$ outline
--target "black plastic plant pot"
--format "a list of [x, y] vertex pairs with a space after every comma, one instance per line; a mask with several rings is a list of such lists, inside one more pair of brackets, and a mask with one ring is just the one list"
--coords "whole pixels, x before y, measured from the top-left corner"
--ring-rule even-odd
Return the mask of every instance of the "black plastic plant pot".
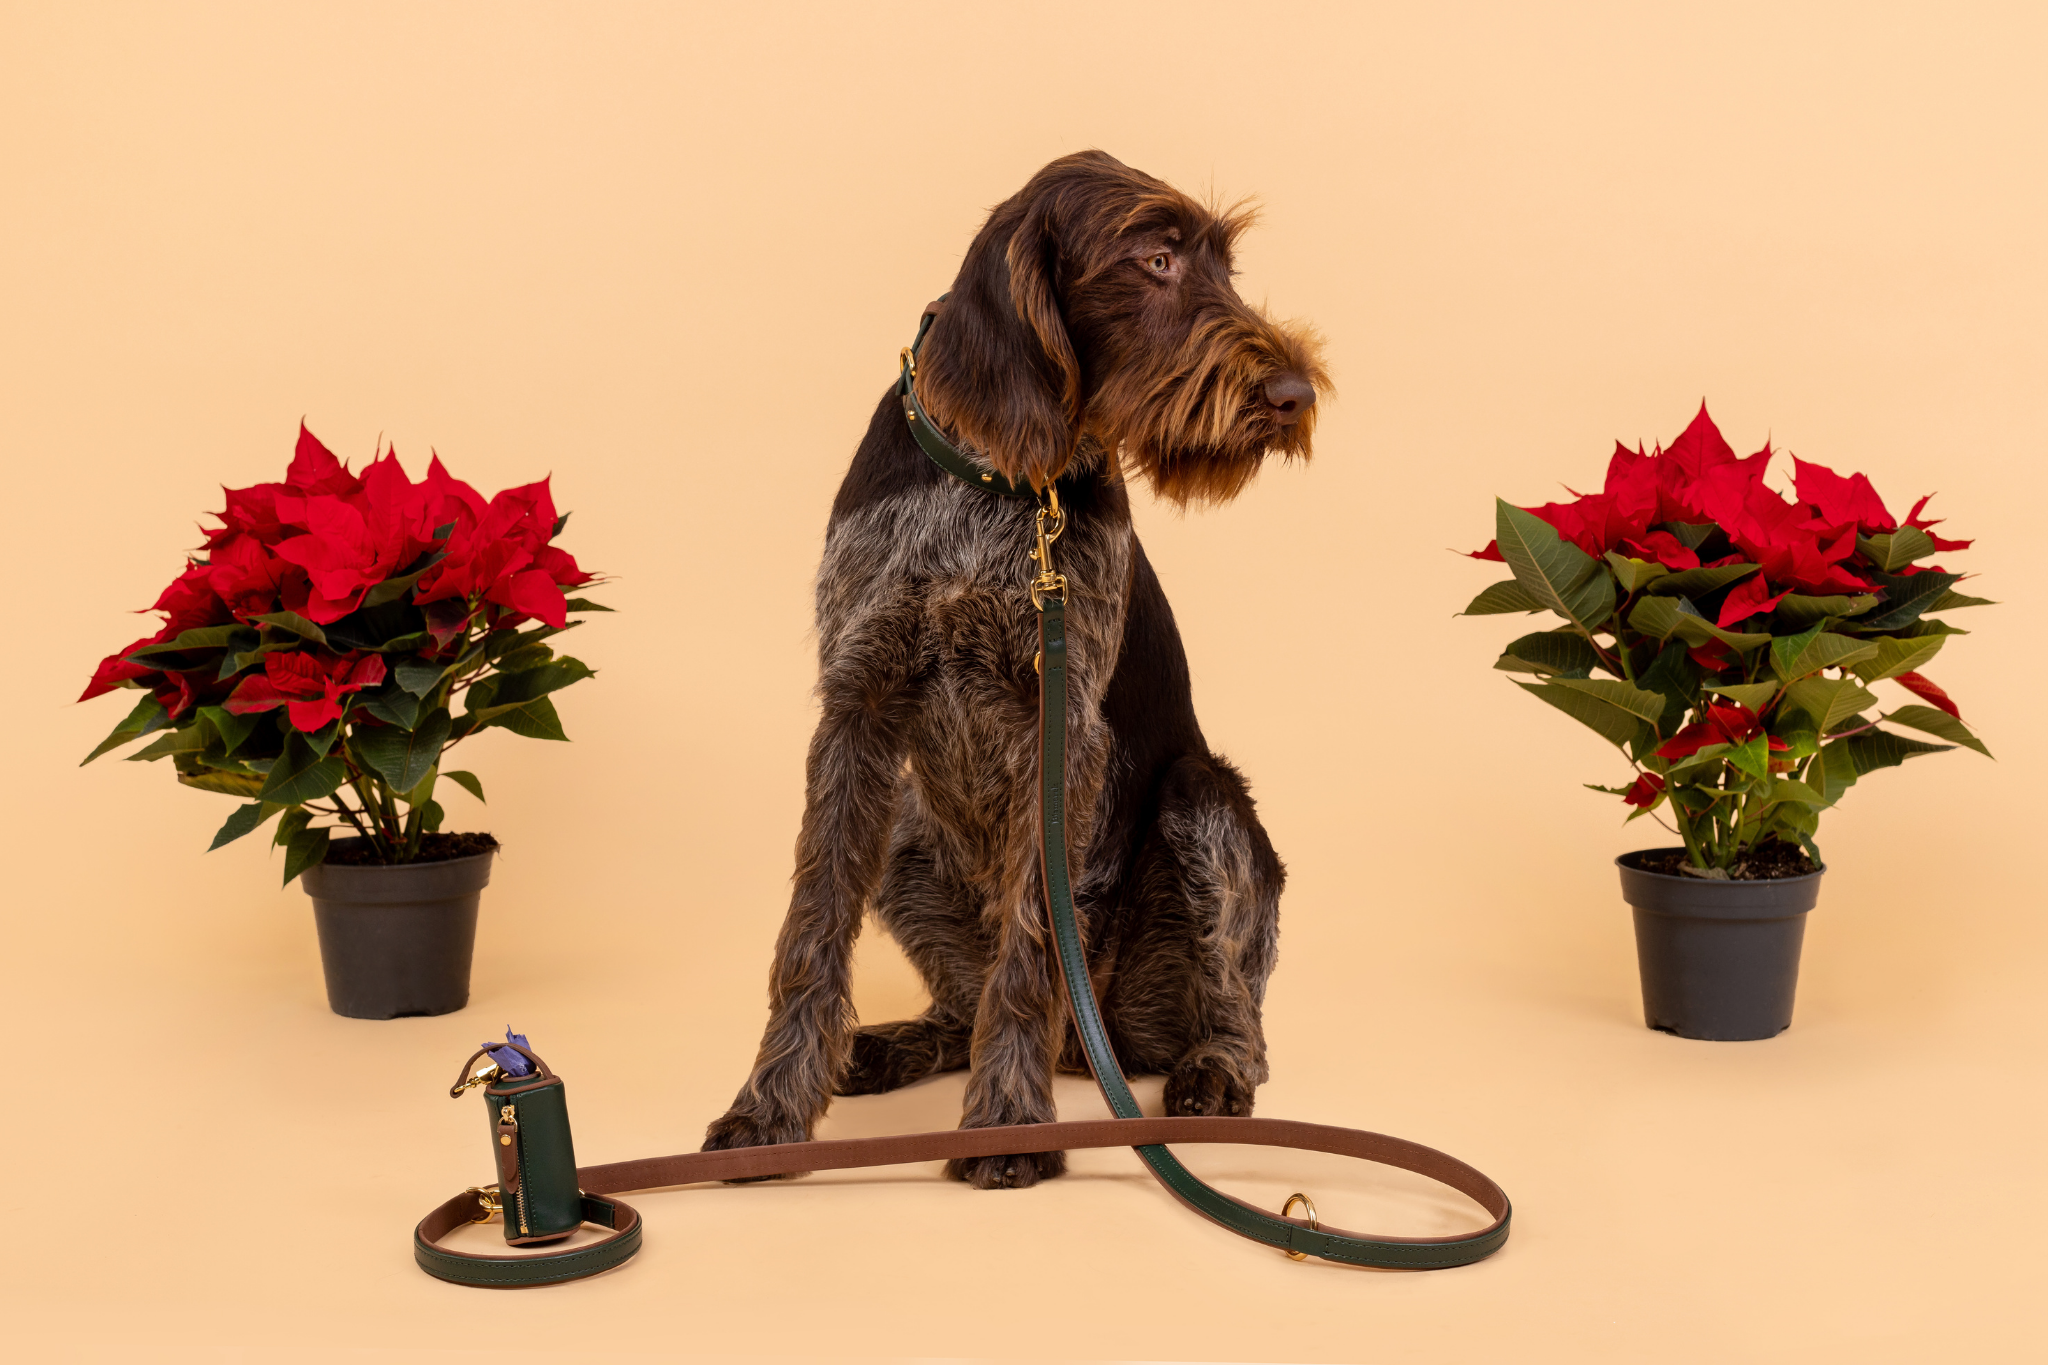
[[1719, 880], [1647, 871], [1642, 864], [1682, 850], [1651, 849], [1617, 857], [1624, 897], [1633, 909], [1646, 1025], [1684, 1038], [1723, 1041], [1767, 1040], [1785, 1030], [1791, 1021], [1806, 914], [1815, 906], [1824, 868], [1802, 876], [1767, 880]]
[[[493, 851], [456, 859], [397, 865], [345, 865], [328, 862], [305, 871], [302, 879], [313, 904], [328, 999], [333, 1012], [349, 1018], [378, 1019], [449, 1014], [467, 1004], [480, 893], [489, 881]], [[361, 841], [336, 840], [335, 851]]]

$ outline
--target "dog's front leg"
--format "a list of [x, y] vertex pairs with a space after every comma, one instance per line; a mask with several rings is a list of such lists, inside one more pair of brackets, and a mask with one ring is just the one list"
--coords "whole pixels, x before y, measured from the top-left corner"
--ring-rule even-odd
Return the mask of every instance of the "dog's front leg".
[[[979, 1003], [972, 1034], [970, 1072], [961, 1127], [971, 1128], [1051, 1121], [1055, 1116], [1051, 1085], [1060, 1018], [1055, 1014], [1054, 945], [1046, 922], [1034, 848], [1022, 846], [994, 907], [999, 914], [995, 955]], [[1062, 1174], [1066, 1166], [1063, 1152], [949, 1160], [946, 1173], [979, 1188], [1023, 1188]]]
[[865, 905], [879, 883], [904, 755], [903, 731], [908, 689], [868, 679], [865, 686], [839, 684], [828, 675], [824, 688], [824, 714], [812, 741], [807, 764], [807, 803], [799, 839], [792, 901], [777, 940], [770, 981], [770, 1016], [752, 1073], [728, 1112], [708, 1127], [705, 1150], [808, 1140], [845, 1066], [855, 1024], [850, 994], [850, 957]]

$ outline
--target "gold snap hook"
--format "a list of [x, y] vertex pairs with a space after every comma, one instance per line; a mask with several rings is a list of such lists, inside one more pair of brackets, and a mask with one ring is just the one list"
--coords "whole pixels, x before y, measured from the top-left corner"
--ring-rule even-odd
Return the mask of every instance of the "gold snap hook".
[[[1310, 1231], [1320, 1230], [1315, 1204], [1306, 1194], [1298, 1192], [1289, 1196], [1281, 1211], [1281, 1216], [1286, 1219], [1298, 1201], [1305, 1209], [1307, 1214], [1307, 1225]], [[1307, 1259], [1308, 1253], [1289, 1250], [1284, 1253], [1289, 1259], [1299, 1261]]]
[[467, 1079], [451, 1090], [451, 1097], [457, 1097], [478, 1086], [493, 1083], [501, 1077], [502, 1071], [497, 1062], [486, 1057], [485, 1064]]
[[502, 1214], [502, 1202], [500, 1186], [494, 1183], [484, 1187], [470, 1187], [467, 1193], [474, 1195], [483, 1211], [482, 1216], [470, 1221], [477, 1223], [487, 1223], [494, 1217]]

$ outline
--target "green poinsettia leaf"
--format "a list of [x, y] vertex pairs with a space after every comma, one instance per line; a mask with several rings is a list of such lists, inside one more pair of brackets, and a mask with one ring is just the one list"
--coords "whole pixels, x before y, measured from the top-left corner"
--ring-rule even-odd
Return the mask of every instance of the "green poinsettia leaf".
[[1760, 715], [1779, 691], [1779, 684], [1768, 682], [1747, 684], [1708, 684], [1705, 690], [1720, 694], [1751, 711]]
[[153, 761], [176, 754], [186, 753], [196, 754], [208, 747], [209, 737], [195, 717], [191, 722], [162, 736], [141, 750], [128, 756], [126, 761]]
[[1682, 726], [1685, 714], [1692, 706], [1699, 690], [1703, 671], [1690, 658], [1688, 647], [1680, 640], [1663, 645], [1649, 668], [1638, 675], [1638, 686], [1659, 693], [1665, 700], [1664, 711], [1656, 723], [1659, 738], [1671, 738]]
[[1689, 550], [1698, 551], [1720, 528], [1712, 522], [1700, 523], [1688, 523], [1672, 521], [1658, 524], [1651, 529], [1669, 533], [1682, 545]]
[[416, 727], [410, 730], [393, 727], [359, 728], [352, 739], [352, 746], [359, 759], [377, 772], [396, 793], [410, 792], [424, 781], [436, 766], [451, 729], [451, 715], [444, 709], [436, 709], [420, 720]]
[[1639, 689], [1624, 681], [1557, 678], [1545, 683], [1516, 683], [1601, 735], [1619, 747], [1634, 745], [1640, 748], [1664, 710], [1665, 700], [1660, 694]]
[[198, 790], [250, 799], [258, 797], [264, 788], [265, 778], [247, 773], [202, 769], [191, 772], [179, 772], [177, 780], [182, 784]]
[[470, 772], [461, 770], [452, 770], [441, 774], [459, 785], [481, 802], [486, 800], [482, 783], [476, 775]]
[[1518, 581], [1537, 601], [1587, 633], [1601, 625], [1613, 612], [1616, 586], [1600, 562], [1560, 536], [1547, 522], [1498, 498], [1496, 504], [1496, 539], [1500, 551]]
[[493, 708], [491, 716], [480, 720], [477, 727], [498, 726], [525, 737], [566, 742], [567, 738], [551, 698], [543, 696], [514, 705]]
[[273, 816], [285, 808], [274, 803], [252, 802], [236, 809], [229, 816], [215, 836], [207, 851], [210, 852], [251, 833]]
[[1677, 631], [1682, 614], [1677, 604], [1679, 598], [1645, 597], [1632, 608], [1627, 619], [1627, 625], [1640, 634], [1660, 640], [1670, 640]]
[[1767, 633], [1736, 632], [1721, 628], [1706, 620], [1687, 597], [1647, 595], [1637, 601], [1628, 618], [1628, 625], [1639, 633], [1661, 640], [1678, 638], [1690, 646], [1704, 645], [1711, 640], [1719, 640], [1740, 653], [1746, 653], [1770, 643], [1773, 638]]
[[1614, 551], [1607, 551], [1603, 557], [1613, 571], [1617, 582], [1624, 593], [1634, 593], [1652, 581], [1669, 575], [1672, 571], [1662, 564], [1621, 555]]
[[1598, 652], [1584, 636], [1571, 629], [1527, 634], [1510, 644], [1494, 666], [1498, 670], [1530, 673], [1544, 676], [1555, 675], [1585, 679], [1600, 662]]
[[311, 812], [302, 807], [294, 807], [285, 814], [273, 836], [273, 845], [280, 847], [287, 846], [296, 835], [308, 827], [313, 817]]
[[272, 767], [258, 794], [262, 800], [285, 805], [297, 805], [329, 796], [346, 781], [346, 766], [339, 756], [325, 756], [327, 745], [316, 747], [314, 738], [294, 729], [286, 738], [281, 756]]
[[392, 669], [392, 677], [398, 686], [415, 697], [423, 699], [434, 690], [448, 669], [447, 665], [408, 659], [396, 664]]
[[1858, 778], [1883, 768], [1898, 766], [1911, 758], [1930, 753], [1951, 751], [1956, 746], [1927, 743], [1885, 731], [1877, 730], [1846, 737], [1826, 745], [1823, 750], [1824, 756], [1839, 747], [1846, 749]]
[[1818, 752], [1820, 741], [1819, 731], [1797, 723], [1805, 717], [1795, 717], [1791, 724], [1778, 727], [1772, 731], [1772, 736], [1785, 744], [1783, 749], [1773, 751], [1774, 760], [1798, 762]]
[[588, 611], [593, 612], [611, 612], [615, 610], [586, 599], [578, 597], [566, 599], [565, 607], [566, 611], [571, 612]]
[[1774, 638], [1771, 644], [1772, 669], [1782, 681], [1789, 683], [1829, 668], [1846, 666], [1875, 656], [1878, 651], [1876, 643], [1827, 632], [1823, 621], [1794, 636]]
[[314, 643], [324, 645], [328, 643], [326, 633], [323, 628], [297, 613], [289, 611], [280, 611], [250, 618], [255, 621], [298, 636]]
[[537, 668], [550, 663], [555, 657], [552, 648], [539, 640], [519, 645], [500, 656], [497, 661], [497, 666], [501, 672], [509, 674]]
[[219, 706], [200, 707], [199, 714], [211, 727], [220, 742], [220, 752], [224, 757], [233, 755], [265, 721], [261, 713], [239, 715]]
[[1509, 579], [1489, 586], [1474, 598], [1462, 614], [1471, 615], [1505, 614], [1515, 612], [1536, 612], [1544, 609], [1544, 604], [1529, 593], [1517, 580]]
[[1789, 801], [1815, 807], [1824, 807], [1834, 804], [1825, 795], [1802, 781], [1790, 779], [1779, 779], [1771, 782], [1760, 800], [1767, 806]]
[[1854, 620], [1853, 624], [1865, 632], [1882, 632], [1895, 631], [1916, 621], [1933, 602], [1941, 599], [1963, 575], [1924, 570], [1910, 575], [1897, 575], [1873, 569], [1870, 573], [1884, 590], [1884, 598], [1871, 614]]
[[195, 653], [230, 647], [240, 642], [255, 644], [257, 633], [237, 622], [224, 625], [192, 628], [182, 631], [175, 639], [139, 648], [126, 656], [129, 660], [143, 661], [165, 655]]
[[1788, 685], [1779, 713], [1796, 712], [1809, 716], [1818, 732], [1825, 733], [1876, 703], [1877, 698], [1851, 678], [1826, 679], [1810, 676]]
[[310, 827], [301, 830], [292, 837], [287, 846], [284, 866], [283, 885], [287, 886], [305, 871], [324, 862], [329, 848], [330, 830], [325, 827]]
[[472, 687], [467, 695], [466, 708], [488, 721], [577, 682], [595, 676], [595, 672], [578, 660], [567, 656], [541, 666], [513, 672], [503, 672]]
[[1908, 727], [1977, 751], [1988, 757], [1993, 757], [1987, 746], [1959, 719], [1937, 708], [1916, 704], [1906, 706], [1890, 713], [1885, 718], [1887, 722]]
[[1829, 804], [1835, 804], [1857, 779], [1852, 753], [1840, 742], [1823, 746], [1803, 770], [1802, 779], [1812, 788], [1822, 793]]
[[168, 726], [170, 717], [164, 707], [152, 696], [144, 696], [134, 707], [81, 762], [82, 767], [110, 751], [145, 735]]
[[1925, 532], [1913, 527], [1900, 527], [1894, 531], [1869, 537], [1857, 536], [1857, 548], [1873, 563], [1887, 572], [1896, 572], [1936, 551], [1935, 545]]
[[1656, 595], [1701, 598], [1757, 570], [1758, 565], [1751, 563], [1736, 563], [1722, 566], [1678, 571], [1655, 581], [1649, 589]]
[[1963, 594], [1950, 590], [1923, 610], [1927, 612], [1937, 612], [1975, 606], [1999, 604], [1992, 600]]
[[361, 705], [369, 715], [390, 725], [409, 731], [418, 724], [422, 709], [421, 698], [394, 682], [368, 695]]
[[1915, 671], [1931, 660], [1941, 649], [1947, 637], [1943, 634], [1929, 634], [1908, 638], [1882, 637], [1869, 642], [1875, 645], [1870, 655], [1853, 663], [1851, 669], [1867, 684]]
[[1732, 746], [1726, 756], [1729, 762], [1740, 771], [1753, 778], [1763, 781], [1769, 781], [1769, 735], [1760, 733], [1744, 744]]
[[1879, 599], [1874, 595], [1842, 596], [1812, 596], [1790, 593], [1780, 599], [1773, 613], [1773, 622], [1801, 629], [1818, 622], [1860, 615], [1877, 605]]

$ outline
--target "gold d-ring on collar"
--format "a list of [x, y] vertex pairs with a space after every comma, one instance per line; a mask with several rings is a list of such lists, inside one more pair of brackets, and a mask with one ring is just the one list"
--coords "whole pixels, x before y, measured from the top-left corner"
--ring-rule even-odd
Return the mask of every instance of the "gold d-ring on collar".
[[[1319, 1229], [1318, 1218], [1314, 1203], [1306, 1194], [1297, 1192], [1289, 1196], [1281, 1211], [1281, 1217], [1286, 1218], [1298, 1201], [1305, 1209], [1307, 1214], [1307, 1226], [1312, 1232]], [[1284, 1253], [1291, 1259], [1298, 1261], [1307, 1259], [1308, 1253], [1290, 1250]]]

